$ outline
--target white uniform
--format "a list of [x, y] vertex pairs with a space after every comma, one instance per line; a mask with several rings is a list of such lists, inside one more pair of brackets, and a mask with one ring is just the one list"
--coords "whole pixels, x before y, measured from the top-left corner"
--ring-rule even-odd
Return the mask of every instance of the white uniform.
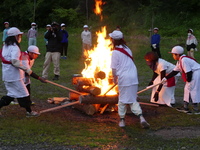
[[[22, 63], [26, 68], [31, 69], [33, 65], [35, 60], [34, 59], [30, 60], [28, 54], [27, 50], [26, 52], [22, 53], [23, 54], [22, 59]], [[30, 76], [25, 76], [25, 72], [24, 74], [24, 81], [25, 85], [27, 85], [31, 83]]]
[[[14, 65], [2, 63], [2, 79], [4, 82], [6, 88], [8, 92], [7, 95], [8, 96], [15, 98], [20, 98], [28, 96], [29, 94], [24, 83], [23, 84], [24, 71], [20, 69], [13, 66]], [[10, 45], [8, 46], [4, 45], [2, 51], [2, 55], [7, 61], [11, 61], [12, 59], [19, 60], [20, 60], [20, 55], [21, 55], [19, 47], [15, 44], [16, 45]]]
[[87, 31], [84, 30], [81, 34], [81, 38], [83, 43], [86, 44], [91, 45], [91, 33], [88, 29]]
[[[116, 74], [118, 77], [119, 97], [118, 107], [118, 111], [120, 118], [124, 118], [126, 111], [125, 104], [130, 104], [131, 109], [133, 113], [137, 115], [142, 114], [142, 111], [139, 104], [136, 99], [137, 99], [138, 82], [137, 69], [134, 63], [131, 58], [119, 51], [115, 50], [113, 50], [111, 60], [111, 67], [112, 69], [116, 69]], [[132, 57], [132, 53], [131, 50], [127, 47], [125, 48], [120, 45], [121, 46], [116, 46], [119, 48], [124, 48], [125, 52], [126, 50]]]
[[186, 44], [187, 45], [191, 45], [193, 42], [196, 46], [198, 43], [196, 37], [194, 35], [190, 35], [187, 37]]
[[[186, 57], [182, 57], [186, 55], [184, 55], [180, 57], [178, 62], [177, 63], [175, 69], [174, 67], [174, 71], [178, 71], [187, 73], [191, 71], [193, 72], [192, 77], [191, 83], [186, 81], [186, 83], [184, 89], [184, 101], [188, 102], [189, 104], [189, 94], [191, 95], [192, 103], [199, 103], [200, 101], [200, 64], [199, 64], [194, 60]], [[181, 61], [182, 67], [182, 69], [180, 65], [180, 61]]]
[[[154, 98], [154, 95], [157, 90], [157, 89], [159, 86], [153, 88], [152, 90], [151, 99], [150, 101], [153, 103], [161, 104], [165, 104], [171, 107], [172, 106], [170, 105], [175, 103], [174, 91], [175, 93], [175, 86], [168, 87], [167, 84], [168, 83], [165, 83], [162, 88], [160, 92], [159, 93], [159, 97], [157, 102], [155, 102], [153, 96]], [[167, 75], [171, 72], [172, 72], [175, 67], [176, 66], [169, 62], [168, 62], [163, 59], [159, 58], [157, 64], [156, 63], [157, 67], [156, 70], [154, 72], [158, 74], [158, 75], [154, 81], [153, 80], [153, 84], [157, 84], [161, 82], [161, 72], [165, 70], [166, 71], [166, 75]], [[177, 74], [175, 77], [175, 83], [177, 82], [178, 78], [179, 75], [180, 77], [180, 74]]]

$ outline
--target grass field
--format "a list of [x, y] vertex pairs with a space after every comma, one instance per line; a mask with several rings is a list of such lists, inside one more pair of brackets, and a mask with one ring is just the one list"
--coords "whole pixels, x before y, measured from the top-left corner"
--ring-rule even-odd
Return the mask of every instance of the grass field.
[[[36, 118], [26, 118], [24, 114], [24, 110], [18, 106], [10, 105], [2, 108], [1, 111], [4, 117], [0, 118], [0, 149], [84, 149], [117, 149], [148, 150], [182, 150], [180, 149], [195, 150], [200, 149], [200, 137], [197, 136], [199, 128], [200, 122], [198, 115], [186, 115], [168, 107], [150, 108], [146, 106], [142, 107], [144, 111], [144, 115], [152, 126], [149, 130], [141, 129], [137, 118], [133, 115], [127, 115], [127, 119], [134, 119], [126, 128], [122, 129], [118, 127], [118, 120], [117, 113], [101, 115], [88, 116], [70, 108], [63, 109], [42, 115]], [[84, 67], [84, 61], [81, 57], [81, 48], [80, 29], [68, 29], [69, 37], [68, 59], [60, 62], [61, 73], [60, 80], [56, 81], [58, 83], [70, 88], [73, 88], [71, 81], [73, 74], [81, 73], [81, 72]], [[129, 34], [124, 36], [128, 46], [132, 49], [135, 62], [138, 70], [139, 82], [139, 90], [145, 88], [148, 84], [151, 78], [152, 72], [146, 64], [143, 57], [146, 52], [151, 50], [149, 46], [149, 36]], [[44, 84], [36, 80], [32, 79], [31, 89], [32, 93], [31, 97], [33, 101], [37, 102], [33, 109], [43, 110], [46, 107], [41, 105], [44, 104], [49, 97], [64, 97], [68, 96], [68, 92], [61, 88], [48, 84]], [[162, 37], [161, 42], [161, 53], [164, 59], [175, 64], [175, 62], [169, 52], [173, 46], [179, 44], [184, 46], [185, 41], [184, 37], [176, 38]], [[43, 36], [45, 30], [40, 30], [37, 41], [41, 54], [35, 63], [32, 70], [39, 75], [41, 75], [45, 52], [45, 46]], [[182, 105], [183, 87], [183, 81], [179, 80], [176, 90], [177, 105]], [[180, 132], [184, 132], [187, 129], [192, 132], [195, 128], [195, 131], [192, 136], [186, 136], [186, 134], [179, 136], [172, 133], [173, 129], [178, 127], [181, 128]], [[147, 91], [138, 96], [143, 101], [148, 103], [151, 91]], [[27, 39], [24, 34], [21, 46], [22, 51], [27, 50], [28, 44]], [[2, 80], [0, 83], [0, 96], [4, 96], [6, 93]], [[162, 133], [167, 135], [167, 137], [155, 135], [158, 132], [166, 128], [169, 132]], [[49, 74], [49, 80], [53, 79], [53, 66], [50, 67]], [[195, 54], [197, 60], [200, 60], [200, 55], [198, 50]], [[112, 120], [112, 116], [114, 121], [106, 121], [107, 117]], [[98, 121], [101, 117], [104, 121]], [[94, 32], [92, 36], [96, 36]], [[72, 118], [74, 119], [68, 119], [68, 117]], [[155, 111], [154, 115], [151, 114]]]

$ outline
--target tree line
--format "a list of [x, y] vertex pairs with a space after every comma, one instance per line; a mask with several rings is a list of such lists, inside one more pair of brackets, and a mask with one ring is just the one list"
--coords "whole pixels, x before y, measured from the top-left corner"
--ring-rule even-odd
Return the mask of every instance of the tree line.
[[103, 3], [102, 10], [103, 20], [104, 21], [100, 22], [98, 16], [97, 18], [93, 11], [95, 4], [95, 0], [40, 0], [20, 0], [14, 1], [6, 0], [2, 0], [0, 7], [1, 12], [0, 15], [0, 20], [2, 23], [2, 30], [4, 21], [9, 21], [12, 26], [16, 26], [25, 29], [29, 28], [31, 22], [35, 22], [41, 27], [45, 27], [45, 25], [54, 21], [60, 22], [65, 22], [67, 26], [74, 27], [79, 27], [86, 23], [95, 24], [100, 23], [108, 25], [121, 25], [130, 28], [134, 26], [140, 28], [138, 27], [146, 28], [154, 26], [161, 26], [168, 30], [168, 33], [173, 34], [177, 28], [181, 28], [183, 26], [187, 28], [198, 28], [200, 25], [200, 20], [199, 18], [200, 12], [199, 8], [200, 4], [200, 0], [175, 0], [124, 0], [102, 0], [104, 4]]

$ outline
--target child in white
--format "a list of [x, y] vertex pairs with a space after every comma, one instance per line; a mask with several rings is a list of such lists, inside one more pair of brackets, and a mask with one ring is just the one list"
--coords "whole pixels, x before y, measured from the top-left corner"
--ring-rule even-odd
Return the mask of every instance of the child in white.
[[[169, 62], [163, 59], [158, 57], [157, 53], [153, 52], [149, 52], [145, 54], [145, 59], [147, 63], [154, 72], [154, 74], [151, 81], [149, 85], [156, 84], [160, 83], [165, 76], [172, 72], [175, 67], [176, 66]], [[173, 80], [168, 80], [165, 84], [155, 87], [152, 89], [151, 100], [149, 100], [153, 103], [162, 104], [170, 106], [175, 104], [175, 99], [174, 95], [175, 91], [175, 86], [178, 79], [178, 76], [180, 76], [180, 74], [177, 74], [175, 77], [171, 78]], [[158, 94], [158, 98], [156, 100], [156, 94]], [[154, 66], [152, 68], [152, 65], [156, 65]]]
[[[184, 108], [182, 109], [178, 109], [178, 110], [183, 112], [199, 114], [198, 104], [200, 101], [199, 96], [200, 98], [200, 64], [197, 63], [193, 58], [186, 56], [183, 54], [184, 50], [181, 46], [176, 46], [172, 49], [171, 53], [173, 54], [173, 58], [176, 60], [178, 60], [176, 66], [173, 70], [166, 78], [167, 79], [171, 77], [177, 73], [180, 72], [182, 73], [182, 76], [186, 84], [185, 83], [184, 92]], [[189, 102], [192, 102], [194, 112], [190, 112], [189, 109], [188, 104], [189, 106]], [[164, 78], [163, 80], [165, 80]]]
[[[140, 117], [140, 122], [143, 128], [149, 128], [149, 125], [144, 118], [142, 114], [142, 111], [140, 106], [136, 99], [137, 99], [138, 81], [137, 73], [137, 69], [133, 61], [130, 57], [132, 57], [132, 53], [130, 49], [126, 46], [124, 40], [122, 39], [123, 35], [121, 31], [116, 31], [116, 30], [111, 33], [108, 35], [112, 38], [114, 46], [114, 51], [113, 49], [111, 60], [111, 64], [112, 72], [115, 84], [118, 84], [119, 90], [118, 115], [119, 113], [120, 119], [119, 126], [122, 127], [126, 126], [125, 125], [125, 121], [124, 120], [126, 112], [126, 105], [128, 104], [130, 107], [132, 112], [136, 115]], [[123, 50], [124, 52], [128, 54], [125, 54], [120, 51], [118, 51], [119, 49]]]

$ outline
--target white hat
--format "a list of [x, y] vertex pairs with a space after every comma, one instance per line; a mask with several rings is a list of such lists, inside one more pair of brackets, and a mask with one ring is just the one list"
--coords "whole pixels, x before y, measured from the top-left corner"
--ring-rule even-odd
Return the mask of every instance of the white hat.
[[121, 31], [115, 30], [111, 33], [109, 33], [109, 36], [113, 39], [118, 40], [123, 38], [123, 33]]
[[46, 27], [51, 27], [51, 25], [49, 24], [47, 24]]
[[190, 30], [193, 34], [193, 29], [188, 29], [188, 33]]
[[4, 22], [4, 26], [6, 24], [9, 24], [9, 22]]
[[40, 56], [39, 49], [37, 46], [32, 45], [28, 47], [28, 52], [33, 52], [31, 53], [39, 54]]
[[159, 30], [156, 26], [153, 30]]
[[184, 52], [184, 51], [183, 47], [179, 46], [176, 46], [172, 48], [171, 52], [168, 53], [177, 54], [183, 54]]
[[63, 22], [61, 25], [61, 27], [66, 26]]
[[24, 33], [22, 32], [18, 29], [19, 28], [14, 27], [13, 27], [9, 29], [7, 33], [8, 36], [14, 36], [19, 35]]
[[84, 25], [83, 28], [88, 28], [88, 25]]
[[31, 26], [36, 26], [36, 24], [37, 23], [33, 22], [32, 21]]

